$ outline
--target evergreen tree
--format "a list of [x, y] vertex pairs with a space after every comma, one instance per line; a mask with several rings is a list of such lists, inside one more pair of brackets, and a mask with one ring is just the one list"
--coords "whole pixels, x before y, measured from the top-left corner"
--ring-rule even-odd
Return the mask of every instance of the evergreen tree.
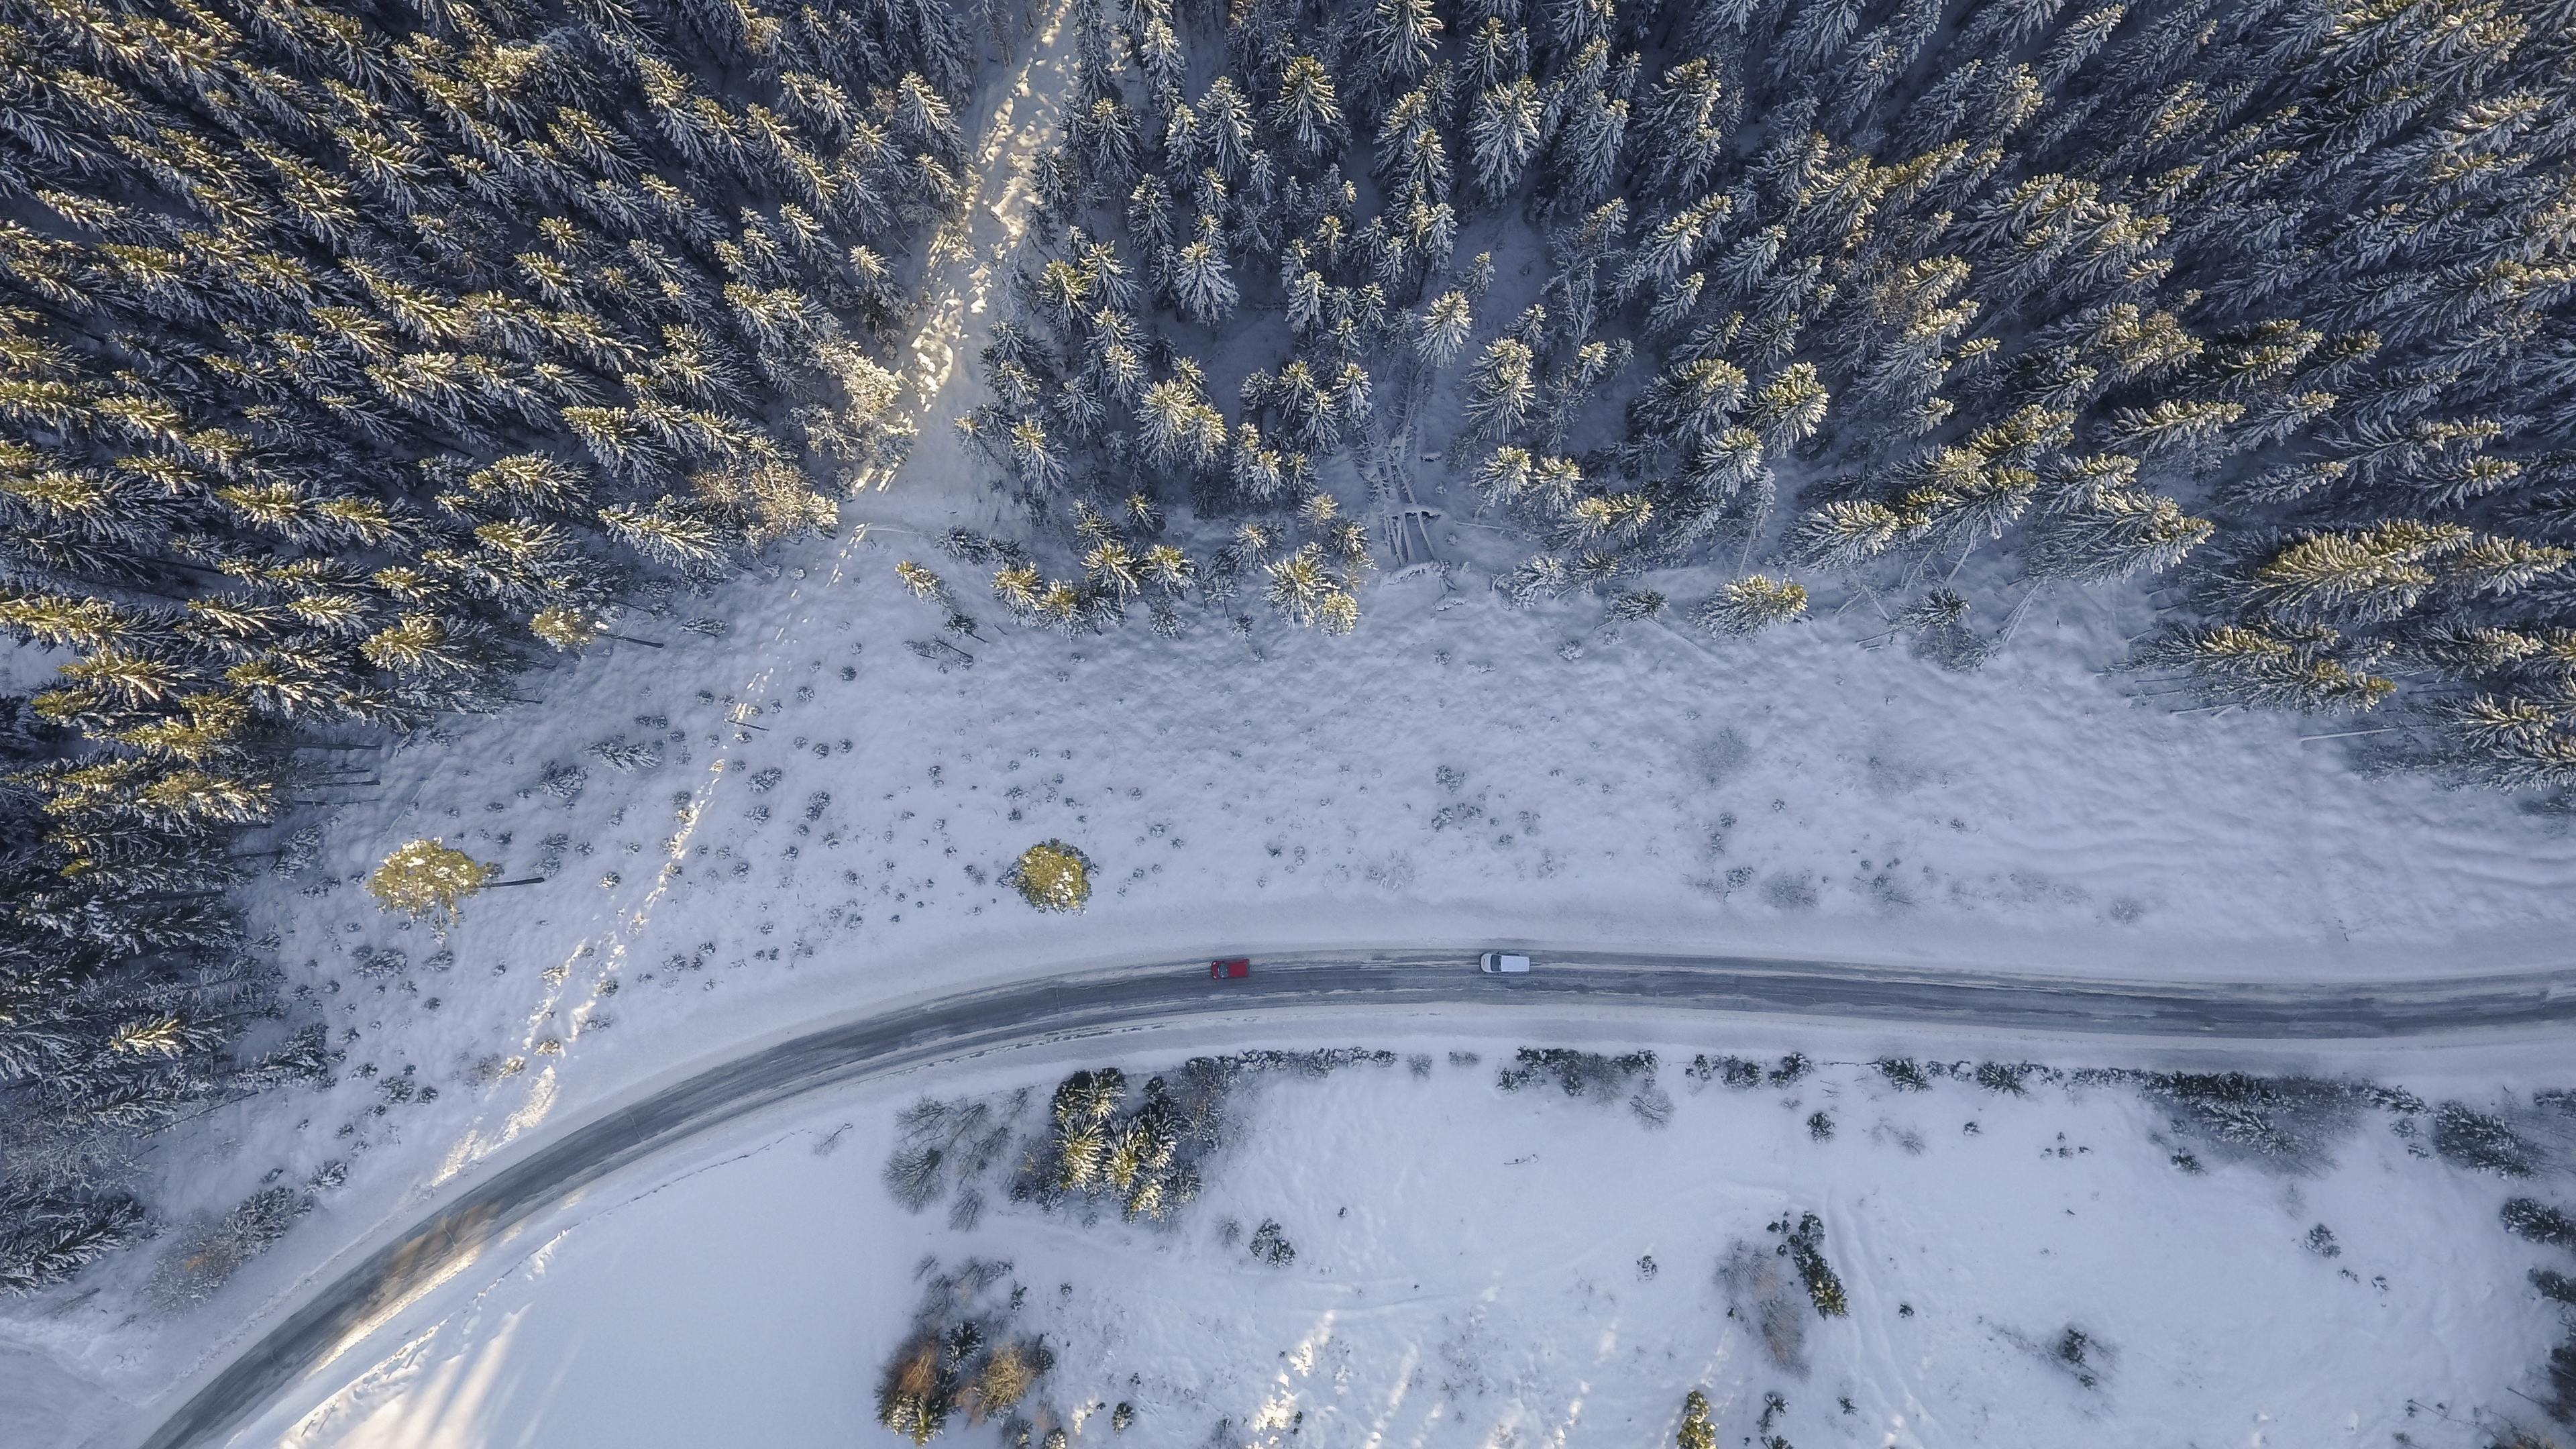
[[[1048, 356], [994, 362], [995, 413], [973, 433], [1008, 467], [1013, 426], [1032, 421], [1062, 453], [1063, 486], [1115, 495], [1139, 453], [1170, 473], [1212, 538], [1258, 514], [1277, 545], [1201, 571], [1202, 591], [1325, 540], [1297, 517], [1321, 458], [1346, 451], [1393, 497], [1388, 456], [1440, 454], [1545, 551], [1511, 576], [1516, 597], [1542, 598], [1648, 566], [1753, 565], [1756, 554], [1914, 596], [1936, 568], [1954, 592], [2176, 574], [2174, 631], [2145, 654], [2236, 700], [2315, 708], [2408, 703], [2450, 740], [2462, 687], [2512, 713], [2546, 694], [2525, 641], [2562, 629], [2576, 510], [2561, 441], [2576, 413], [2576, 275], [2564, 258], [2566, 43], [2535, 16], [2416, 7], [2347, 20], [2292, 5], [2223, 15], [2194, 0], [2084, 7], [2045, 0], [1814, 0], [1617, 9], [1601, 0], [1440, 8], [1423, 0], [1339, 0], [1318, 10], [1250, 3], [1191, 33], [1156, 2], [1080, 19], [1125, 34], [1148, 96], [1131, 103], [1108, 41], [1084, 38], [1062, 144], [1035, 176], [1054, 224], [1117, 233], [1157, 305], [1272, 349], [1237, 419], [1210, 404], [1188, 341], [1121, 331], [1115, 386], [1083, 336], [1095, 296], [1050, 303]], [[357, 368], [373, 422], [305, 403], [337, 428], [449, 426], [438, 372], [435, 310], [461, 291], [366, 306], [361, 333], [321, 324]], [[713, 442], [625, 399], [573, 403], [592, 484], [635, 495], [644, 475], [700, 465]], [[891, 100], [796, 138], [819, 156], [845, 134], [953, 164], [935, 108], [896, 96], [898, 76], [875, 82]], [[1452, 257], [1465, 211], [1547, 269], [1478, 329], [1493, 264]], [[632, 327], [558, 247], [543, 254], [548, 313], [598, 312], [609, 329]], [[147, 708], [152, 659], [134, 649], [96, 664], [96, 708]], [[89, 284], [34, 231], [5, 250], [32, 297]], [[168, 238], [120, 255], [117, 286], [170, 308]], [[569, 124], [552, 153], [649, 175], [642, 150]], [[91, 415], [38, 368], [0, 400], [31, 418]], [[643, 123], [715, 155], [685, 84]], [[47, 481], [48, 519], [104, 529], [112, 509]], [[313, 527], [307, 500], [242, 493], [270, 530]], [[759, 237], [714, 223], [694, 246], [768, 266]], [[796, 346], [798, 309], [784, 298], [756, 311], [775, 351]], [[880, 189], [890, 206], [936, 204], [897, 164]], [[349, 227], [358, 212], [313, 194], [314, 225]], [[2555, 736], [2489, 730], [2475, 749], [2518, 749]], [[727, 276], [761, 297], [821, 280]], [[1367, 179], [1343, 175], [1345, 136], [1369, 146]], [[928, 61], [903, 65], [955, 109]], [[810, 85], [791, 116], [833, 109]], [[422, 184], [367, 179], [350, 197]]]
[[[21, 202], [0, 235], [0, 618], [23, 640], [73, 652], [60, 680], [11, 723], [34, 742], [13, 755], [4, 915], [18, 923], [0, 957], [0, 1037], [43, 1045], [0, 1053], [0, 1110], [14, 1125], [0, 1160], [0, 1280], [34, 1287], [136, 1229], [113, 1145], [230, 1091], [326, 1066], [317, 1051], [225, 1056], [241, 1025], [266, 1013], [264, 974], [238, 958], [221, 905], [228, 842], [290, 808], [290, 751], [309, 726], [420, 728], [445, 710], [497, 708], [512, 672], [594, 640], [639, 577], [713, 574], [764, 543], [835, 527], [835, 492], [903, 456], [898, 379], [874, 358], [906, 305], [893, 262], [913, 233], [960, 205], [974, 44], [944, 5], [630, 11], [614, 6], [443, 4], [412, 14], [151, 2], [104, 11], [30, 8], [0, 38], [21, 124], [0, 130], [0, 172]], [[1102, 136], [1072, 162], [1114, 171], [1118, 137]], [[114, 1126], [77, 1127], [89, 1107], [115, 1099]]]

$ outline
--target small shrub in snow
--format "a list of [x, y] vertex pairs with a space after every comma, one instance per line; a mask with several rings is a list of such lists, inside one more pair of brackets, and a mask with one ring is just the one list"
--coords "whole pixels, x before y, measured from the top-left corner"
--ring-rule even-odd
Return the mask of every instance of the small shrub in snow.
[[1849, 1311], [1844, 1287], [1823, 1255], [1824, 1228], [1818, 1215], [1808, 1211], [1793, 1226], [1785, 1216], [1768, 1226], [1772, 1232], [1785, 1235], [1775, 1252], [1790, 1259], [1818, 1315], [1824, 1317], [1842, 1317]]
[[557, 762], [543, 766], [539, 789], [568, 806], [576, 801], [586, 788], [590, 772], [579, 766]]
[[1696, 1055], [1685, 1074], [1700, 1084], [1720, 1079], [1730, 1088], [1749, 1089], [1762, 1085], [1763, 1070], [1759, 1063], [1730, 1055], [1716, 1056]]
[[884, 1173], [884, 1179], [891, 1195], [908, 1211], [919, 1212], [939, 1196], [942, 1187], [940, 1170], [944, 1162], [944, 1154], [935, 1147], [922, 1146], [897, 1150], [888, 1160]]
[[2108, 1356], [2106, 1347], [2078, 1327], [2070, 1325], [2060, 1334], [2051, 1347], [2053, 1357], [2074, 1376], [2079, 1385], [2090, 1389], [2098, 1386], [2100, 1365]]
[[1829, 1113], [1820, 1110], [1810, 1115], [1805, 1123], [1811, 1140], [1820, 1142], [1831, 1140], [1835, 1133], [1835, 1125]]
[[878, 1419], [884, 1427], [911, 1439], [916, 1445], [926, 1444], [943, 1430], [953, 1409], [957, 1386], [941, 1342], [935, 1335], [922, 1335], [899, 1351], [883, 1376], [878, 1395]]
[[2477, 1112], [2462, 1102], [2447, 1102], [2433, 1112], [2432, 1143], [2437, 1154], [2454, 1165], [2511, 1177], [2530, 1176], [2537, 1168], [2537, 1150], [2499, 1118]]
[[1899, 1057], [1882, 1057], [1871, 1065], [1898, 1091], [1928, 1091], [1931, 1085], [1929, 1076], [1915, 1059]]
[[1631, 1112], [1647, 1128], [1661, 1128], [1669, 1124], [1673, 1108], [1673, 1098], [1650, 1079], [1629, 1096], [1628, 1104]]
[[910, 640], [906, 642], [907, 649], [935, 665], [943, 675], [953, 668], [972, 668], [976, 657], [943, 640]]
[[1294, 1262], [1296, 1250], [1286, 1237], [1280, 1223], [1271, 1219], [1264, 1219], [1249, 1240], [1248, 1249], [1251, 1256], [1275, 1267], [1285, 1267]]
[[[942, 1195], [951, 1179], [962, 1187], [976, 1179], [1000, 1157], [1009, 1144], [1011, 1129], [989, 1104], [968, 1099], [945, 1102], [925, 1099], [905, 1109], [898, 1118], [899, 1140], [882, 1174], [891, 1196], [909, 1211], [919, 1212]], [[981, 1210], [980, 1194], [974, 1206], [952, 1210], [951, 1224], [970, 1228]], [[685, 958], [676, 958], [671, 970], [689, 969]]]
[[1135, 1406], [1130, 1402], [1122, 1401], [1113, 1408], [1111, 1419], [1112, 1431], [1122, 1433], [1133, 1424], [1136, 1414]]
[[2009, 1064], [1988, 1062], [1979, 1064], [1974, 1070], [1973, 1079], [1977, 1085], [1993, 1092], [2018, 1096], [2027, 1096], [2025, 1077], [2033, 1069], [2026, 1064]]
[[973, 1383], [974, 1401], [969, 1409], [975, 1419], [1008, 1413], [1024, 1399], [1042, 1369], [1042, 1350], [1016, 1343], [1005, 1343], [992, 1353]]
[[485, 889], [499, 868], [479, 862], [462, 852], [448, 848], [440, 840], [418, 839], [401, 846], [389, 854], [367, 881], [367, 889], [384, 910], [401, 912], [443, 930], [454, 922], [461, 902]]
[[314, 1204], [309, 1196], [293, 1188], [272, 1187], [253, 1194], [225, 1216], [190, 1233], [165, 1254], [147, 1286], [147, 1295], [159, 1308], [180, 1309], [212, 1295], [244, 1264], [269, 1248]]
[[2321, 1257], [2330, 1259], [2340, 1256], [2342, 1251], [2332, 1231], [2325, 1225], [2321, 1223], [2311, 1227], [2305, 1238], [2305, 1244], [2309, 1251]]
[[656, 768], [663, 761], [660, 749], [650, 741], [631, 745], [622, 736], [594, 743], [587, 752], [606, 766], [622, 773], [636, 773]]
[[1090, 893], [1093, 864], [1080, 850], [1059, 840], [1050, 840], [1032, 846], [1023, 852], [1004, 877], [1004, 883], [1016, 891], [1032, 906], [1044, 911], [1073, 912], [1083, 909]]
[[[2316, 1166], [2322, 1161], [2322, 1144], [2349, 1128], [2361, 1106], [2370, 1101], [2370, 1089], [2356, 1084], [2295, 1077], [2267, 1078], [2241, 1073], [2150, 1073], [2134, 1077], [2148, 1096], [2174, 1106], [2173, 1126], [2229, 1156], [2271, 1162], [2297, 1171]], [[2176, 1155], [2176, 1166], [2198, 1171], [2198, 1159], [2185, 1151]]]
[[2518, 1197], [2508, 1201], [2501, 1211], [2501, 1219], [2507, 1230], [2528, 1240], [2562, 1248], [2576, 1248], [2576, 1218], [2557, 1208], [2529, 1198]]
[[1469, 825], [1482, 818], [1484, 813], [1480, 806], [1467, 802], [1457, 802], [1442, 807], [1430, 817], [1429, 828], [1438, 831]]
[[1768, 1080], [1773, 1086], [1782, 1087], [1792, 1085], [1810, 1074], [1814, 1069], [1813, 1063], [1801, 1053], [1792, 1052], [1782, 1057], [1777, 1065], [1768, 1075]]
[[1656, 590], [1635, 590], [1621, 593], [1613, 597], [1607, 611], [1607, 618], [1614, 622], [1631, 622], [1654, 617], [1664, 612], [1668, 602], [1665, 595]]
[[282, 877], [293, 877], [310, 867], [319, 856], [323, 837], [319, 828], [305, 827], [292, 832], [285, 840], [272, 867], [274, 873]]
[[1007, 1275], [1007, 1266], [971, 1260], [954, 1272], [929, 1278], [912, 1330], [882, 1369], [876, 1400], [879, 1423], [919, 1445], [929, 1443], [960, 1412], [972, 1423], [1007, 1414], [1032, 1393], [1052, 1367], [1052, 1355], [1039, 1342], [1017, 1338], [1010, 1331], [1010, 1318], [1019, 1301], [1016, 1290], [999, 1309], [988, 1303], [990, 1287]]
[[1651, 1078], [1656, 1066], [1656, 1056], [1650, 1051], [1611, 1056], [1562, 1048], [1522, 1048], [1516, 1053], [1517, 1066], [1500, 1069], [1497, 1085], [1510, 1092], [1543, 1077], [1553, 1077], [1568, 1097], [1590, 1095], [1605, 1101], [1616, 1096], [1631, 1080], [1642, 1075]]
[[1775, 1391], [1766, 1391], [1763, 1397], [1763, 1406], [1757, 1420], [1757, 1430], [1763, 1434], [1761, 1449], [1792, 1449], [1785, 1439], [1770, 1432], [1778, 1418], [1785, 1413], [1788, 1406], [1783, 1396]]

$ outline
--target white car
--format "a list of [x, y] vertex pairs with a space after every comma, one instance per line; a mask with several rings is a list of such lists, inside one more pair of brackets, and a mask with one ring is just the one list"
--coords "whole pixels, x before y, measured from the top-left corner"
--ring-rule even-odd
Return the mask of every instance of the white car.
[[1526, 955], [1488, 951], [1479, 956], [1479, 970], [1485, 974], [1527, 974], [1531, 968], [1530, 958]]

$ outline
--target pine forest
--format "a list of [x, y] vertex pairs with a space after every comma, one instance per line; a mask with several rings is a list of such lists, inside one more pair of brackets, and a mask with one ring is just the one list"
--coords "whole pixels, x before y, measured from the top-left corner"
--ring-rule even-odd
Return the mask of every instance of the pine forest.
[[502, 705], [530, 662], [601, 636], [623, 601], [705, 577], [769, 542], [832, 529], [849, 479], [899, 459], [905, 440], [884, 333], [907, 309], [906, 268], [928, 228], [959, 202], [960, 130], [987, 16], [932, 3], [809, 4], [781, 14], [725, 3], [99, 4], [8, 4], [0, 29], [0, 618], [21, 642], [69, 652], [58, 683], [0, 719], [10, 790], [0, 805], [0, 1289], [42, 1287], [139, 1232], [145, 1211], [122, 1187], [137, 1143], [201, 1105], [333, 1066], [318, 1029], [280, 1031], [273, 972], [224, 907], [243, 828], [278, 820], [328, 779], [334, 743]]

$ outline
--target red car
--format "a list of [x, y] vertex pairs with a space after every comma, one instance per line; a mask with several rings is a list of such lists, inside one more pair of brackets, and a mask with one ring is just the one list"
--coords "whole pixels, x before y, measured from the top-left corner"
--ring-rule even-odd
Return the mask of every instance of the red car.
[[1238, 979], [1249, 976], [1251, 963], [1248, 958], [1224, 958], [1211, 961], [1209, 971], [1211, 979]]

